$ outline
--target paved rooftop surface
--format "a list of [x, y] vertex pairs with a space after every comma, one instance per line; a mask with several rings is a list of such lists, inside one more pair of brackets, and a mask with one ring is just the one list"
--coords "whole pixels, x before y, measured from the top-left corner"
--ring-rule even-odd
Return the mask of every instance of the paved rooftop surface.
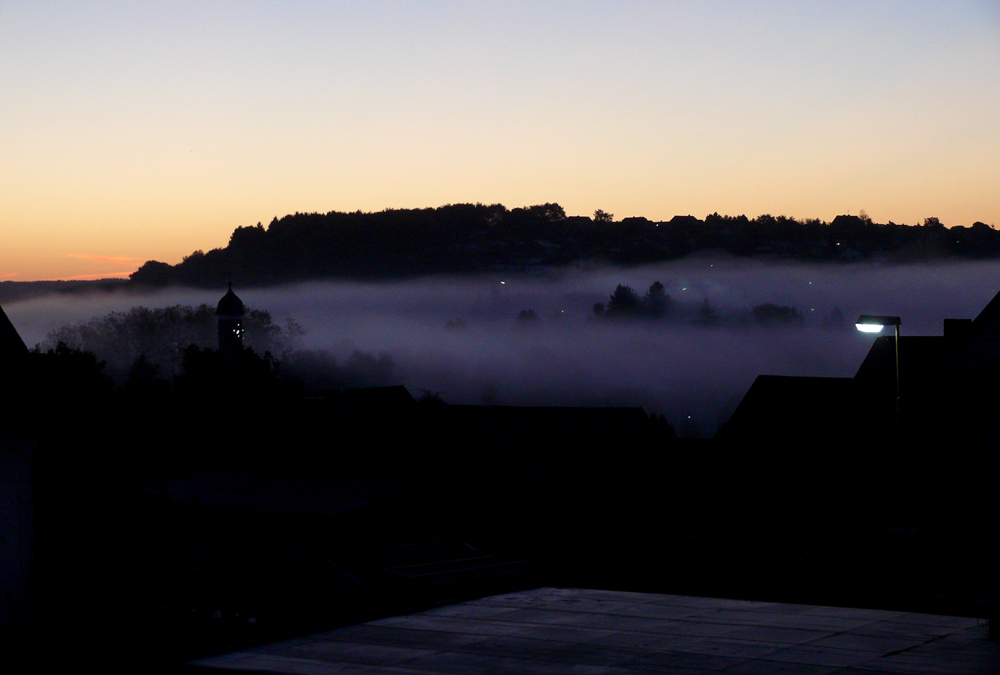
[[460, 674], [534, 673], [615, 674], [648, 673], [818, 674], [905, 673], [961, 674], [1000, 673], [1000, 643], [987, 641], [987, 627], [977, 619], [898, 612], [591, 590], [545, 588], [500, 595], [282, 641], [195, 661], [191, 665], [246, 671], [305, 674], [336, 673]]

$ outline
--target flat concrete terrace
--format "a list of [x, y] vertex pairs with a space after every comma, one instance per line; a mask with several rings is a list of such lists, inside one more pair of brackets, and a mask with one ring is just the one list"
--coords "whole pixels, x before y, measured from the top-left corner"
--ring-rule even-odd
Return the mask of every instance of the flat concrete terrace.
[[189, 665], [232, 670], [298, 674], [343, 673], [455, 674], [484, 673], [574, 673], [578, 674], [681, 673], [811, 674], [910, 673], [959, 674], [1000, 673], [1000, 643], [988, 641], [986, 623], [976, 619], [899, 612], [592, 590], [544, 588], [483, 598], [412, 614], [388, 618], [198, 660]]

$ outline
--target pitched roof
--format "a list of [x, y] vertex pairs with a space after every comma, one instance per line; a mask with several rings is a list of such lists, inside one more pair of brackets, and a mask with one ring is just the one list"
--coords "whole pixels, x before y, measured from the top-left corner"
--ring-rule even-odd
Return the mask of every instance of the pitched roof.
[[[901, 336], [899, 348], [899, 372], [904, 385], [910, 380], [925, 378], [930, 371], [944, 365], [947, 354], [948, 344], [943, 336]], [[867, 355], [859, 367], [855, 378], [860, 381], [894, 386], [896, 371], [895, 336], [879, 336], [873, 343]]]
[[955, 354], [950, 360], [950, 366], [969, 368], [996, 367], [1000, 366], [1000, 292], [982, 309], [972, 322], [971, 327], [959, 353]]
[[760, 375], [755, 380], [727, 423], [719, 431], [716, 438], [722, 440], [740, 440], [784, 438], [800, 438], [807, 447], [807, 440], [830, 433], [831, 429], [857, 417], [860, 395], [860, 390], [857, 381], [851, 378], [805, 377]]
[[982, 330], [989, 327], [1000, 327], [1000, 292], [998, 292], [973, 320], [973, 327], [978, 330]]
[[15, 364], [22, 362], [28, 353], [28, 349], [20, 336], [1, 307], [0, 308], [0, 369], [5, 369]]

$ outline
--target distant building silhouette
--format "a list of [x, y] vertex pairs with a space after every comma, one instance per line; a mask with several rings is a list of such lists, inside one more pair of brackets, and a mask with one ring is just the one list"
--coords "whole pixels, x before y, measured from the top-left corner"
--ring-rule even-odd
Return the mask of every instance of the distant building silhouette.
[[245, 305], [233, 291], [231, 281], [228, 290], [218, 303], [216, 312], [218, 323], [218, 347], [220, 352], [227, 353], [237, 353], [243, 348], [243, 317], [245, 313]]

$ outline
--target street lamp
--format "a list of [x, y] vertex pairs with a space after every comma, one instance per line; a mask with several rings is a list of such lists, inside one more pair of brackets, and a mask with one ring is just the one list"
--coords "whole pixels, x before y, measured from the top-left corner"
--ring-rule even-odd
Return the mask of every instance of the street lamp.
[[897, 437], [899, 437], [901, 430], [900, 397], [899, 358], [899, 327], [901, 323], [900, 317], [896, 316], [870, 315], [860, 315], [856, 323], [856, 327], [860, 331], [870, 333], [878, 333], [886, 326], [895, 326], [895, 369], [896, 391], [896, 415]]

